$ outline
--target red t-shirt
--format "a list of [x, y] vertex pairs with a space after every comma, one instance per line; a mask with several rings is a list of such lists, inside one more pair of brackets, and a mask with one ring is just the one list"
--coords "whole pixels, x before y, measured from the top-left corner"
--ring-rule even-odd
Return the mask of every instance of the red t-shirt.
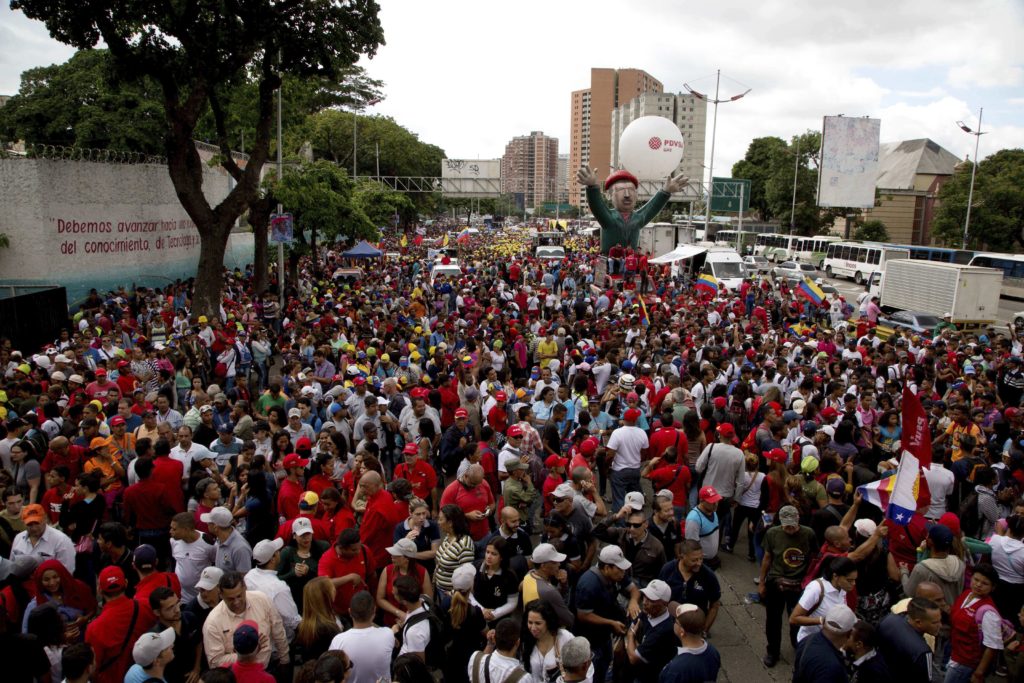
[[276, 683], [276, 679], [266, 671], [261, 663], [257, 662], [252, 662], [242, 663], [237, 661], [228, 666], [223, 667], [230, 669], [234, 675], [236, 683]]
[[431, 493], [437, 484], [437, 474], [429, 464], [421, 459], [416, 459], [411, 467], [404, 462], [395, 467], [394, 478], [404, 478], [410, 482], [414, 495], [423, 500], [429, 501]]
[[[301, 515], [310, 520], [313, 532], [313, 536], [315, 540], [322, 540], [333, 544], [337, 537], [336, 533], [332, 535], [329, 523], [321, 519], [311, 518], [306, 515]], [[292, 541], [292, 525], [296, 519], [289, 519], [280, 525], [275, 538], [279, 538], [285, 541], [286, 544]]]
[[[445, 490], [441, 498], [440, 505], [456, 504], [466, 513], [477, 511], [482, 512], [493, 504], [494, 498], [489, 486], [484, 482], [473, 488], [466, 487], [461, 481], [455, 480]], [[489, 523], [486, 518], [478, 520], [468, 520], [470, 534], [474, 541], [478, 541], [485, 537], [490, 531]]]
[[362, 582], [348, 583], [337, 587], [335, 599], [333, 604], [336, 614], [347, 614], [352, 596], [362, 590], [375, 591], [376, 587], [375, 573], [372, 561], [364, 545], [359, 550], [353, 559], [342, 559], [338, 554], [336, 546], [322, 555], [318, 565], [317, 575], [332, 578], [339, 578], [354, 573], [362, 577]]
[[691, 474], [689, 468], [685, 465], [677, 465], [667, 463], [650, 472], [647, 476], [652, 482], [652, 487], [656, 491], [666, 488], [673, 492], [673, 505], [678, 506], [686, 506], [688, 493], [691, 482]]
[[651, 459], [655, 457], [664, 457], [664, 453], [668, 449], [675, 443], [675, 458], [676, 462], [684, 462], [687, 456], [688, 446], [688, 441], [683, 433], [670, 427], [662, 427], [651, 434], [645, 460]]
[[284, 479], [281, 482], [278, 494], [278, 511], [280, 515], [288, 519], [292, 519], [299, 516], [299, 502], [305, 489], [302, 483], [293, 481], [289, 479]]

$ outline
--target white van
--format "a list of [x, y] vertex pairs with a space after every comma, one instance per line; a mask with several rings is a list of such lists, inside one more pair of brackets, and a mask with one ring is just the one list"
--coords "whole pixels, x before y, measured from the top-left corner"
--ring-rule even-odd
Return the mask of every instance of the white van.
[[732, 249], [710, 248], [707, 253], [702, 271], [713, 275], [723, 288], [733, 291], [738, 291], [746, 275], [742, 258], [739, 253]]

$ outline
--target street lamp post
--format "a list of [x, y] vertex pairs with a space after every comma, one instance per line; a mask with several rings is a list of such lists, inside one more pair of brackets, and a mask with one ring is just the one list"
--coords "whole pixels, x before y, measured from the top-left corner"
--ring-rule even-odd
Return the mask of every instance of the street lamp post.
[[716, 135], [717, 129], [717, 109], [719, 104], [731, 102], [739, 100], [751, 91], [750, 87], [744, 92], [726, 99], [720, 99], [720, 68], [716, 73], [716, 87], [714, 99], [710, 99], [707, 95], [695, 90], [685, 82], [684, 87], [689, 93], [698, 98], [714, 105], [713, 120], [713, 127], [709, 170], [708, 191], [705, 215], [705, 240], [709, 235], [711, 212], [711, 203], [713, 188], [713, 171]]
[[974, 161], [972, 165], [971, 178], [963, 234], [962, 249], [967, 249], [969, 226], [975, 180], [978, 163], [978, 153], [980, 140], [980, 136], [984, 134], [981, 130], [983, 108], [979, 108], [978, 125], [976, 130], [973, 130], [962, 121], [957, 121], [957, 125], [965, 132], [974, 136], [976, 140]]
[[794, 167], [793, 192], [792, 191], [791, 214], [789, 235], [792, 236], [795, 225], [795, 210], [797, 186], [798, 174], [800, 158], [799, 145], [800, 147], [800, 137], [797, 135], [796, 148], [796, 155]]

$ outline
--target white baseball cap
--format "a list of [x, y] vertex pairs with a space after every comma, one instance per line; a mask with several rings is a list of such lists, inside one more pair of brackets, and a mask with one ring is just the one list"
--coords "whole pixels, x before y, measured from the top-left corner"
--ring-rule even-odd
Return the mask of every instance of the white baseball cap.
[[200, 514], [200, 521], [208, 524], [212, 524], [218, 527], [226, 528], [232, 526], [233, 520], [233, 515], [230, 510], [223, 506], [219, 506], [212, 509], [207, 513]]
[[623, 552], [619, 546], [615, 545], [607, 545], [599, 552], [599, 562], [606, 564], [611, 564], [623, 570], [628, 570], [633, 564], [625, 558]]
[[142, 667], [148, 667], [157, 659], [162, 652], [173, 647], [176, 635], [172, 627], [160, 632], [148, 632], [139, 637], [133, 647], [132, 653], [134, 661]]
[[558, 498], [573, 498], [575, 495], [575, 490], [568, 482], [563, 482], [556, 487], [553, 492], [553, 495]]
[[666, 602], [671, 601], [671, 589], [667, 583], [658, 579], [654, 579], [645, 587], [640, 590], [643, 595], [652, 600]]
[[200, 577], [195, 586], [198, 590], [210, 590], [218, 586], [224, 572], [219, 568], [211, 566], [206, 568], [201, 572]]
[[644, 507], [645, 501], [643, 493], [639, 492], [631, 492], [626, 494], [625, 499], [625, 504], [634, 510], [641, 511]]
[[825, 617], [824, 626], [829, 630], [835, 633], [848, 633], [853, 630], [856, 620], [856, 616], [852, 610], [845, 604], [838, 604], [829, 609]]
[[563, 562], [567, 557], [566, 555], [557, 551], [554, 546], [548, 543], [541, 543], [533, 551], [530, 561], [535, 564], [540, 564], [548, 562]]
[[253, 549], [253, 558], [259, 566], [267, 563], [273, 558], [274, 554], [281, 550], [284, 544], [283, 539], [277, 538], [273, 540], [260, 540]]
[[414, 558], [418, 551], [418, 549], [414, 541], [407, 538], [401, 538], [392, 546], [385, 549], [391, 556], [402, 556], [412, 558]]
[[310, 519], [303, 517], [299, 517], [292, 521], [291, 531], [295, 536], [299, 536], [313, 533], [313, 528]]
[[462, 591], [470, 590], [473, 586], [475, 581], [476, 571], [475, 567], [471, 564], [462, 564], [453, 573], [451, 579], [453, 590]]

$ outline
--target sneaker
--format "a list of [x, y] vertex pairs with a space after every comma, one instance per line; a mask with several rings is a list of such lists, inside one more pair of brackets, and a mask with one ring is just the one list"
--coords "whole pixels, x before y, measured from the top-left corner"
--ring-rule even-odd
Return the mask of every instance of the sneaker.
[[762, 658], [763, 665], [767, 668], [773, 668], [777, 663], [779, 658], [777, 655], [767, 654]]
[[756, 585], [760, 585], [760, 581], [758, 576], [753, 579], [753, 583]]

